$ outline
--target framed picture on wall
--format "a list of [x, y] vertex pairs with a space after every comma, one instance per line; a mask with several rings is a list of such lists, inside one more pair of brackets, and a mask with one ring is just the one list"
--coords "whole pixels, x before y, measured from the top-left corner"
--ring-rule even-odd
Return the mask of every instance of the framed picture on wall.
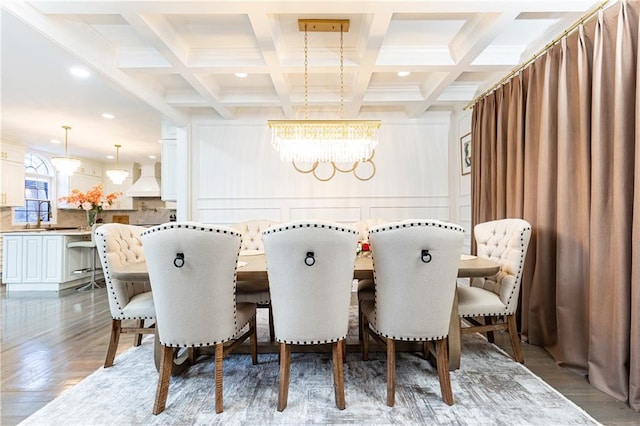
[[464, 175], [470, 174], [471, 170], [471, 133], [467, 133], [460, 138], [460, 144], [461, 166], [461, 174]]

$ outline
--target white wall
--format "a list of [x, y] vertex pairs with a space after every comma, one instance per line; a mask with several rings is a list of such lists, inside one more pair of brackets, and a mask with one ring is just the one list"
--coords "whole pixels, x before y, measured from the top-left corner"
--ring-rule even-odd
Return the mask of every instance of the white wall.
[[250, 219], [262, 218], [280, 221], [315, 218], [347, 222], [380, 217], [392, 220], [411, 218], [435, 218], [450, 221], [450, 175], [459, 174], [459, 169], [453, 171], [450, 144], [452, 129], [450, 113], [432, 113], [419, 120], [384, 120], [380, 130], [379, 144], [374, 159], [376, 174], [370, 181], [360, 181], [350, 174], [337, 173], [329, 182], [319, 182], [313, 176], [296, 172], [290, 164], [281, 162], [270, 142], [270, 133], [265, 121], [241, 122], [192, 123], [189, 143], [190, 177], [190, 219], [210, 223], [227, 224]]

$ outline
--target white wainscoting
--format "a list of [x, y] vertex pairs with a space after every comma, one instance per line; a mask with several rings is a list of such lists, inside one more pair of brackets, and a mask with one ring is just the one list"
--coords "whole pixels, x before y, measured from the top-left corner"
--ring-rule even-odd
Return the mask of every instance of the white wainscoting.
[[399, 220], [415, 218], [431, 218], [443, 220], [449, 220], [449, 212], [448, 197], [410, 197], [402, 198], [390, 197], [384, 198], [354, 197], [352, 198], [277, 198], [245, 199], [201, 199], [198, 204], [199, 220], [206, 223], [227, 224], [254, 219], [267, 219], [282, 222], [293, 220], [318, 219], [348, 223], [352, 223], [367, 218], [382, 218], [390, 220]]
[[228, 224], [251, 219], [268, 219], [280, 221], [303, 219], [320, 219], [344, 222], [354, 222], [369, 218], [385, 218], [391, 220], [414, 218], [434, 218], [445, 220], [450, 219], [449, 186], [450, 167], [449, 150], [450, 118], [449, 114], [435, 114], [419, 121], [409, 120], [405, 122], [383, 123], [374, 159], [376, 174], [370, 181], [360, 181], [350, 174], [339, 173], [329, 182], [320, 182], [309, 175], [296, 172], [290, 164], [281, 162], [277, 153], [270, 144], [270, 134], [266, 123], [200, 123], [192, 126], [191, 143], [191, 196], [192, 220], [210, 223]]

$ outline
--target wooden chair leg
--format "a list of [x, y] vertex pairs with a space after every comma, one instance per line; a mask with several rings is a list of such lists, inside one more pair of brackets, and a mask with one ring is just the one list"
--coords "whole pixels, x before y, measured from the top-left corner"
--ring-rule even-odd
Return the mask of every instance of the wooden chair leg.
[[[138, 333], [134, 334], [134, 339], [133, 346], [136, 347], [141, 345], [142, 337], [142, 333]], [[144, 326], [144, 320], [140, 319], [141, 320], [136, 320], [136, 327], [139, 328], [143, 328]]]
[[[488, 330], [487, 332], [486, 330], [486, 335], [488, 342], [493, 343], [494, 343], [494, 332], [490, 330]], [[484, 319], [485, 325], [493, 325], [494, 323], [493, 321], [494, 317], [490, 316], [484, 316]]]
[[269, 324], [270, 342], [274, 342], [275, 340], [275, 335], [273, 317], [272, 308], [271, 303], [269, 303], [268, 308], [269, 320]]
[[363, 324], [363, 314], [361, 308], [361, 302], [362, 301], [358, 300], [358, 326], [359, 334], [358, 332], [359, 341], [363, 341], [363, 329], [364, 331]]
[[257, 333], [256, 316], [254, 315], [250, 321], [249, 325], [251, 333], [250, 336], [250, 347], [252, 360], [252, 364], [255, 365], [258, 363], [257, 352]]
[[346, 363], [347, 353], [347, 347], [346, 338], [341, 340], [342, 350], [342, 357], [343, 363]]
[[369, 340], [370, 336], [368, 331], [369, 327], [368, 319], [363, 314], [363, 320], [361, 329], [362, 339], [362, 356], [363, 360], [367, 361], [368, 359], [369, 345]]
[[108, 348], [104, 365], [105, 368], [111, 367], [114, 361], [118, 345], [121, 331], [121, 320], [112, 319], [112, 325], [111, 334]]
[[520, 340], [518, 335], [515, 315], [507, 315], [506, 318], [508, 325], [509, 334], [514, 355], [515, 360], [520, 363], [524, 363], [524, 359], [521, 347]]
[[450, 379], [448, 354], [447, 343], [446, 339], [440, 339], [435, 342], [436, 350], [437, 370], [441, 391], [443, 401], [450, 406], [454, 404]]
[[424, 341], [423, 344], [423, 359], [427, 360], [429, 357], [429, 343], [428, 341]]
[[215, 409], [216, 413], [221, 413], [223, 410], [223, 359], [224, 343], [218, 343], [215, 347]]
[[335, 400], [337, 408], [341, 410], [345, 409], [344, 379], [343, 370], [343, 348], [344, 339], [337, 342], [334, 342], [332, 346], [332, 362], [334, 381], [334, 388]]
[[173, 347], [162, 346], [159, 374], [155, 401], [153, 409], [153, 414], [156, 415], [164, 411], [168, 394], [173, 360]]
[[290, 345], [284, 343], [280, 343], [280, 358], [279, 381], [278, 404], [277, 409], [280, 413], [286, 408], [288, 400], [288, 392], [290, 377]]
[[395, 403], [395, 340], [388, 338], [386, 339], [387, 353], [387, 406], [393, 407]]

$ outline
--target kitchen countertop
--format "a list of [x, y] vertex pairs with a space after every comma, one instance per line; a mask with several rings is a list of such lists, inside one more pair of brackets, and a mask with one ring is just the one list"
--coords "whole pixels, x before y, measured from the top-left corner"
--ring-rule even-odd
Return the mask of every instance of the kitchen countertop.
[[70, 229], [64, 229], [35, 228], [31, 229], [23, 229], [4, 231], [0, 234], [23, 235], [30, 235], [36, 233], [40, 234], [55, 235], [90, 235], [92, 231], [83, 229], [76, 228]]

